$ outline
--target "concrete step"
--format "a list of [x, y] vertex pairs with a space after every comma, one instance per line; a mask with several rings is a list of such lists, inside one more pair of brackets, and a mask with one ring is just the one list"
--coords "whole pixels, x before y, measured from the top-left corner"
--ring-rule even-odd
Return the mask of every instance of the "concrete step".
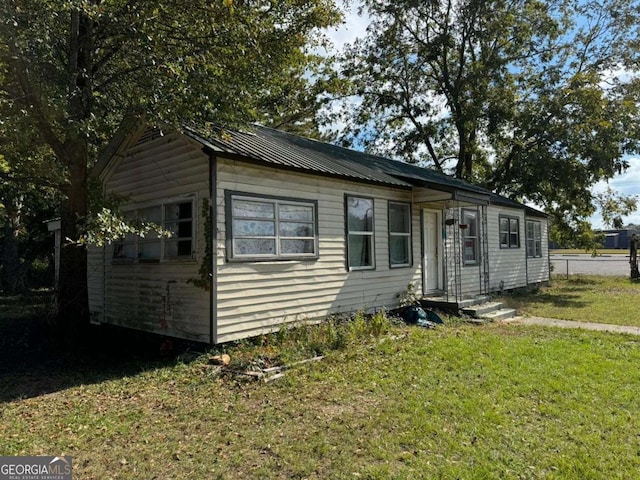
[[422, 305], [428, 308], [433, 308], [445, 310], [453, 310], [457, 311], [462, 308], [470, 307], [474, 305], [478, 305], [488, 301], [490, 297], [484, 296], [480, 296], [467, 299], [458, 300], [453, 297], [448, 297], [445, 295], [438, 295], [434, 294], [423, 297], [420, 301]]
[[461, 309], [462, 313], [470, 317], [472, 322], [481, 323], [492, 321], [504, 320], [516, 316], [516, 309], [503, 308], [503, 304], [499, 302], [486, 302], [482, 304]]
[[485, 301], [485, 302], [468, 306], [465, 306], [461, 308], [462, 313], [471, 317], [478, 318], [482, 316], [490, 313], [500, 309], [503, 307], [503, 304], [499, 302], [493, 302]]
[[495, 321], [504, 320], [515, 317], [517, 313], [515, 309], [504, 308], [491, 312], [481, 317], [490, 321]]
[[471, 307], [482, 305], [489, 302], [489, 296], [478, 296], [472, 298], [460, 300], [458, 303], [459, 308], [464, 310], [466, 308], [473, 308]]

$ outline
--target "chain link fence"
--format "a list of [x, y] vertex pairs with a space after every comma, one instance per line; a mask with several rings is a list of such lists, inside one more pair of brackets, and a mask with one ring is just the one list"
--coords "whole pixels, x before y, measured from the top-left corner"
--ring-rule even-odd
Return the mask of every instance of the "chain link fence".
[[630, 276], [630, 270], [629, 255], [606, 255], [594, 257], [587, 255], [574, 254], [576, 255], [564, 254], [566, 255], [550, 255], [550, 262], [552, 269], [552, 273], [556, 275], [564, 275], [568, 277], [575, 274], [594, 275]]

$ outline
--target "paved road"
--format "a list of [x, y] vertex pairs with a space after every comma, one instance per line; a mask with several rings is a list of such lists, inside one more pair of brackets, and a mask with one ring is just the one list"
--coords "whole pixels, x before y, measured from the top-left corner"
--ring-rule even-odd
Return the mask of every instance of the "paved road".
[[572, 255], [551, 255], [550, 259], [553, 266], [553, 273], [562, 275], [567, 273], [572, 274], [588, 274], [611, 275], [617, 275], [626, 276], [630, 275], [629, 259], [628, 255], [616, 255], [593, 257], [587, 254], [581, 255], [577, 253]]

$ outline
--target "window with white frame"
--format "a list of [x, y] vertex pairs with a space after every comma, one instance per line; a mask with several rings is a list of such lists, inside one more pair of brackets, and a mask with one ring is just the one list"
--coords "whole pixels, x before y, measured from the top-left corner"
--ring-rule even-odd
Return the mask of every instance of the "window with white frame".
[[411, 251], [411, 213], [410, 204], [406, 203], [392, 202], [388, 202], [388, 209], [389, 241], [389, 259], [391, 267], [395, 267], [410, 266], [412, 262]]
[[143, 262], [158, 262], [162, 260], [181, 259], [192, 259], [194, 252], [194, 234], [193, 199], [181, 199], [179, 200], [172, 200], [157, 204], [126, 211], [125, 216], [129, 219], [158, 225], [165, 231], [170, 232], [170, 236], [161, 236], [158, 231], [153, 230], [142, 235], [129, 234], [123, 239], [114, 243], [114, 249], [113, 256], [114, 260], [123, 260]]
[[280, 197], [265, 197], [227, 191], [227, 222], [228, 256], [229, 260], [259, 260], [317, 258], [318, 254], [317, 223], [317, 202]]
[[463, 242], [463, 259], [465, 265], [473, 265], [478, 263], [479, 247], [478, 211], [477, 209], [462, 209], [462, 225], [464, 225], [462, 238]]
[[526, 245], [527, 257], [531, 258], [542, 257], [542, 236], [541, 221], [526, 220]]
[[347, 249], [348, 253], [347, 258], [347, 266], [349, 270], [370, 269], [375, 268], [374, 247], [374, 200], [369, 198], [347, 195], [345, 197], [347, 218], [346, 223]]
[[499, 218], [499, 228], [500, 248], [520, 248], [519, 219], [515, 217], [504, 216], [500, 215]]

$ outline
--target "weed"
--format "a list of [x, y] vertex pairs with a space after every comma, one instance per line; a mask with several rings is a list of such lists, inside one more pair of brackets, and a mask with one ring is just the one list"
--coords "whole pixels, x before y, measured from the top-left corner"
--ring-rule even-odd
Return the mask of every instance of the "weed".
[[352, 319], [348, 326], [349, 339], [351, 343], [355, 343], [358, 339], [364, 336], [367, 329], [367, 324], [365, 314], [361, 309], [354, 314]]
[[370, 331], [371, 335], [375, 337], [379, 337], [389, 332], [390, 327], [390, 323], [385, 310], [384, 309], [371, 316], [370, 322]]
[[397, 294], [396, 296], [398, 299], [400, 307], [404, 307], [418, 304], [421, 296], [417, 291], [415, 286], [413, 283], [409, 283], [406, 290]]

